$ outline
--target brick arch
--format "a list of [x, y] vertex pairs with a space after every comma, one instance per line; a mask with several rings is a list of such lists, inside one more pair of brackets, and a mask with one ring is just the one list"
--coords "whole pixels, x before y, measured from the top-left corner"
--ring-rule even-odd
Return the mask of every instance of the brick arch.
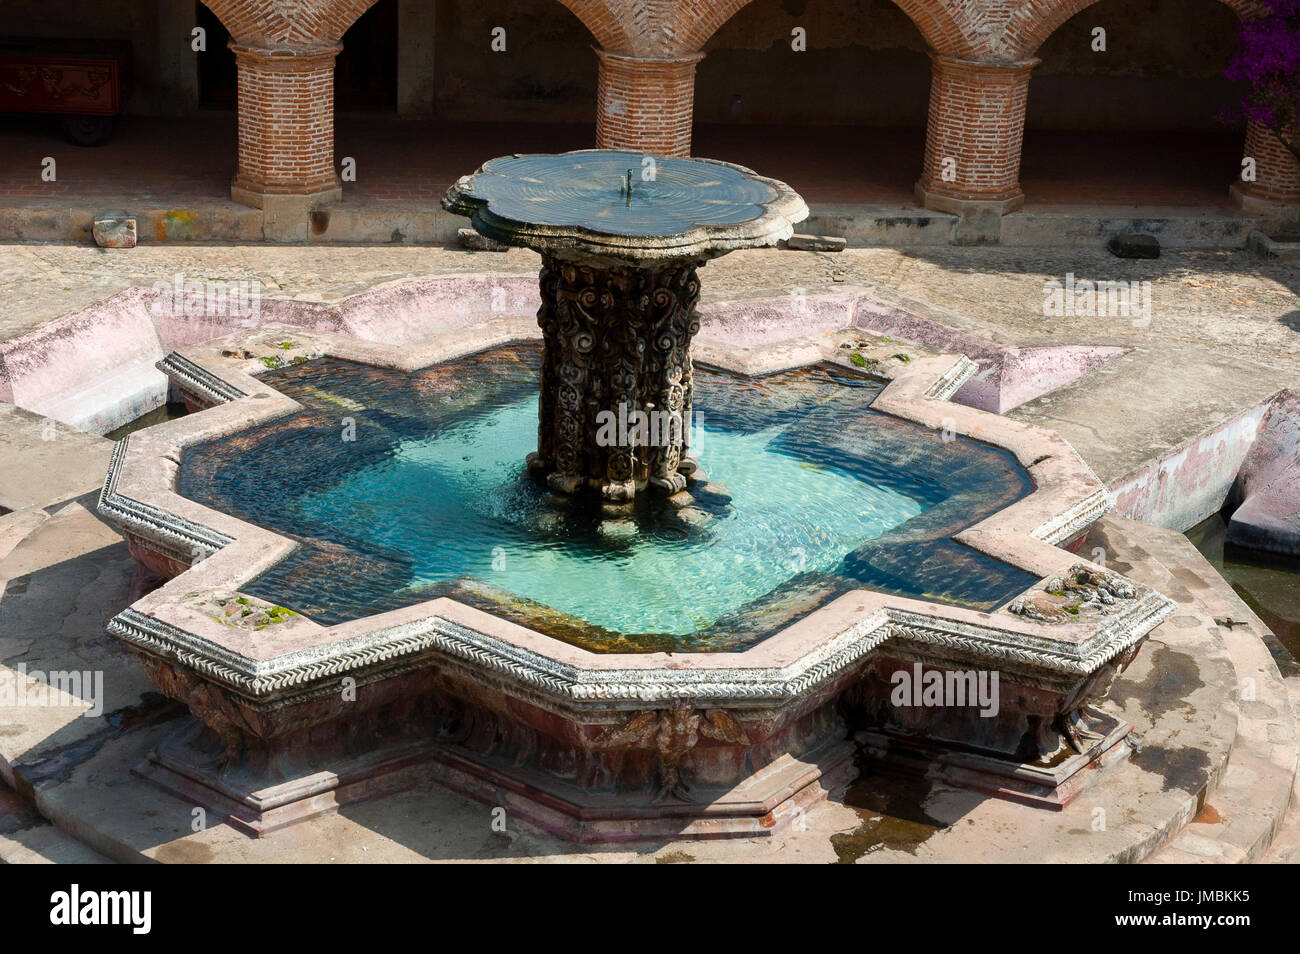
[[296, 50], [331, 47], [338, 44], [346, 31], [376, 0], [202, 0], [222, 23], [237, 43], [269, 49], [282, 48]]
[[[916, 27], [932, 51], [941, 55], [956, 56], [972, 56], [978, 52], [978, 29], [970, 10], [972, 5], [961, 0], [891, 0]], [[712, 8], [708, 17], [699, 21], [700, 30], [691, 32], [691, 39], [698, 44], [693, 49], [698, 49], [729, 19], [753, 0], [714, 0], [706, 5]]]
[[[1013, 59], [1029, 59], [1054, 31], [1075, 15], [1098, 2], [1100, 0], [1029, 0], [1013, 12], [1006, 27], [1007, 56]], [[1251, 19], [1265, 13], [1265, 8], [1255, 0], [1220, 0], [1242, 19]]]
[[[636, 42], [636, 38], [628, 29], [629, 23], [624, 16], [627, 12], [620, 0], [558, 0], [589, 29], [602, 49], [629, 54], [650, 55]], [[643, 15], [641, 19], [649, 21], [651, 16]], [[644, 6], [656, 6], [652, 3]]]
[[[581, 20], [593, 34], [601, 48], [614, 53], [649, 58], [669, 58], [699, 52], [714, 32], [752, 0], [558, 0]], [[971, 5], [960, 0], [892, 0], [914, 23], [932, 50], [943, 55], [968, 56], [978, 52], [976, 22], [970, 11]]]
[[975, 56], [983, 52], [977, 20], [974, 14], [974, 4], [961, 2], [957, 0], [892, 0], [914, 23], [934, 53], [945, 56], [962, 57]]
[[602, 49], [613, 53], [644, 58], [671, 58], [698, 52], [716, 29], [751, 0], [558, 0], [586, 25]]

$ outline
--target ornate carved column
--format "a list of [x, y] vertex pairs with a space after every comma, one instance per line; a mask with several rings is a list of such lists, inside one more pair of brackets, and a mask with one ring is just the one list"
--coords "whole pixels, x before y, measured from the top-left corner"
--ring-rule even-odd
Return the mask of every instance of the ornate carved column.
[[546, 475], [552, 489], [569, 494], [584, 486], [597, 487], [608, 502], [627, 502], [648, 485], [670, 494], [683, 490], [696, 465], [687, 452], [692, 400], [690, 341], [699, 329], [697, 260], [624, 265], [546, 253], [540, 281], [542, 304], [537, 317], [543, 333], [538, 450], [529, 456], [529, 468]]

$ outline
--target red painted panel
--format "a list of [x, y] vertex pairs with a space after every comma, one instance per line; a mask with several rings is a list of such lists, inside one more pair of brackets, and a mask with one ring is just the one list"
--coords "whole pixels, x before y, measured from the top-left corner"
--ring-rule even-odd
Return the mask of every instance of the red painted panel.
[[11, 40], [0, 44], [0, 111], [84, 115], [119, 115], [129, 89], [131, 58], [129, 44], [113, 42], [35, 40]]

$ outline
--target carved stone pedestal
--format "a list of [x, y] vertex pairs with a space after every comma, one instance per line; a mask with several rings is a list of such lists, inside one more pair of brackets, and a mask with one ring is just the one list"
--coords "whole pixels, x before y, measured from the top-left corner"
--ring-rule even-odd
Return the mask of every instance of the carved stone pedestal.
[[542, 304], [537, 316], [544, 338], [537, 451], [528, 458], [530, 469], [545, 476], [552, 490], [570, 494], [585, 486], [598, 488], [606, 501], [625, 502], [648, 485], [671, 495], [684, 489], [697, 464], [687, 453], [692, 404], [691, 338], [699, 331], [697, 259], [632, 263], [547, 253], [540, 278]]

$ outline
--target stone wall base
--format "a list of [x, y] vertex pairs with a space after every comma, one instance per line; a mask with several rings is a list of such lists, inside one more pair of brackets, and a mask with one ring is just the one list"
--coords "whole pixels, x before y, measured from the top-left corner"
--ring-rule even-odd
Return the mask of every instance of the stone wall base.
[[231, 196], [233, 202], [263, 210], [263, 240], [274, 242], [307, 242], [310, 236], [310, 213], [323, 205], [341, 202], [343, 197], [341, 186], [309, 194], [270, 194], [256, 192], [232, 183]]

